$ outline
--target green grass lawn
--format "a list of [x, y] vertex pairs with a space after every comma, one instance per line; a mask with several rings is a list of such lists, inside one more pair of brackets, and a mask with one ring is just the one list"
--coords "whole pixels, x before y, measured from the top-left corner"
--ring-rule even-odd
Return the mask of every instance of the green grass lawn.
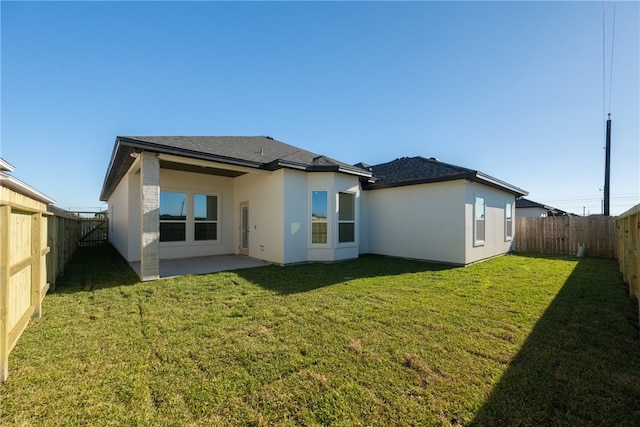
[[42, 318], [31, 322], [11, 354], [9, 380], [0, 387], [0, 425], [190, 425], [426, 425], [518, 425], [620, 425], [640, 425], [640, 346], [634, 326], [636, 309], [618, 275], [615, 260], [505, 256], [464, 268], [371, 256], [341, 263], [267, 267], [141, 283], [110, 248], [81, 248], [56, 291], [45, 296]]

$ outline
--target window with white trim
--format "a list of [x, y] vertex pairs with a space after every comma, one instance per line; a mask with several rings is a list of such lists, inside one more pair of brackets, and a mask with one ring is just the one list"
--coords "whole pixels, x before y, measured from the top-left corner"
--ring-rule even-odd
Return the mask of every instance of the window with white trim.
[[328, 244], [328, 191], [315, 190], [311, 192], [311, 244]]
[[351, 243], [355, 242], [355, 194], [351, 193], [341, 192], [338, 195], [338, 243]]
[[474, 241], [475, 245], [480, 245], [484, 244], [485, 238], [485, 201], [484, 197], [475, 196], [474, 213]]
[[513, 236], [513, 204], [507, 201], [505, 208], [505, 240], [511, 240]]
[[189, 243], [210, 241], [219, 241], [219, 204], [220, 196], [213, 194], [195, 194], [190, 192], [168, 191], [160, 190], [160, 213], [159, 218], [160, 242], [172, 242], [176, 243], [183, 242]]
[[159, 227], [160, 231], [160, 242], [180, 242], [186, 240], [186, 213], [187, 207], [186, 205], [187, 197], [186, 193], [171, 192], [165, 191], [160, 191], [160, 213], [159, 217], [160, 221]]
[[194, 241], [211, 240], [217, 240], [218, 232], [218, 197], [214, 195], [196, 194], [194, 196]]

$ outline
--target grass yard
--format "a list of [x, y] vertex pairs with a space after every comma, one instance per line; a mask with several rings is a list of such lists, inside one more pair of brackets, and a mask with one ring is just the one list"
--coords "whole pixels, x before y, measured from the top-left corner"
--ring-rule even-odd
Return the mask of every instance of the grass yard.
[[34, 426], [81, 425], [203, 426], [214, 425], [406, 425], [537, 426], [640, 425], [640, 342], [636, 339], [637, 311], [619, 278], [615, 260], [505, 256], [465, 268], [370, 256], [342, 263], [267, 267], [141, 283], [109, 247], [80, 249], [56, 291], [45, 297], [42, 318], [31, 322], [10, 356], [10, 378], [0, 389], [0, 425]]

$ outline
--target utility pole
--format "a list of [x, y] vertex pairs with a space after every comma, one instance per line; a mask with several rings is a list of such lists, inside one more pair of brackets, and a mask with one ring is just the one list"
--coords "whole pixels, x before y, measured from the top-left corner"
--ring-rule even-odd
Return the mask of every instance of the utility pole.
[[604, 195], [604, 216], [610, 216], [610, 164], [611, 142], [611, 113], [608, 114], [608, 119], [606, 123], [606, 144], [605, 151], [606, 149], [605, 160], [605, 172]]

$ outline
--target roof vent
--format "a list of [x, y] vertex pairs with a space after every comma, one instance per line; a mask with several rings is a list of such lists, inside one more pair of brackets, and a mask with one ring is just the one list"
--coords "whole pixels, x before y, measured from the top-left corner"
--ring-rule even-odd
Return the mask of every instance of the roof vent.
[[430, 160], [437, 161], [439, 161], [439, 159], [435, 157], [430, 157]]
[[265, 136], [265, 138], [272, 140], [274, 140], [274, 138], [270, 136]]

